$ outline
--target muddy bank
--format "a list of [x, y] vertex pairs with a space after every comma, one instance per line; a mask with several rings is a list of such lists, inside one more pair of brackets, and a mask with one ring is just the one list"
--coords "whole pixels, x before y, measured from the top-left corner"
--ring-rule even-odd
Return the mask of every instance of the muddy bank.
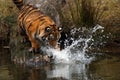
[[5, 23], [0, 21], [0, 43], [1, 47], [3, 45], [8, 45], [10, 40], [10, 30], [9, 26]]

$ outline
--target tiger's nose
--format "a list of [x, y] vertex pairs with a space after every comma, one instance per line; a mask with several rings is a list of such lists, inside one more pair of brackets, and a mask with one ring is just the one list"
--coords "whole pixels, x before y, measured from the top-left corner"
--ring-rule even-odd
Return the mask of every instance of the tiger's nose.
[[54, 39], [54, 35], [52, 34], [51, 33], [49, 37], [51, 38], [49, 39]]

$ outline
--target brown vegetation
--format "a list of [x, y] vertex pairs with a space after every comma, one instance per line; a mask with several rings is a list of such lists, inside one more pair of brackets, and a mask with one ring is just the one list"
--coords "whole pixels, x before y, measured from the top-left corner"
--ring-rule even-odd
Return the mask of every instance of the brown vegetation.
[[0, 22], [0, 45], [2, 45], [6, 43], [9, 43], [10, 36], [9, 38], [10, 34], [10, 30], [8, 25], [3, 22]]

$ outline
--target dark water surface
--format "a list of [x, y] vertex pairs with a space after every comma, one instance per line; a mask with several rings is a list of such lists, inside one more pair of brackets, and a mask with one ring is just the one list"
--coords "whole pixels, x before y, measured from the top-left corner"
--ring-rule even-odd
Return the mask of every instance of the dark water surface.
[[11, 62], [11, 60], [10, 51], [7, 49], [1, 49], [0, 52], [0, 80], [120, 80], [120, 55], [116, 54], [112, 55], [113, 54], [103, 54], [95, 57], [97, 58], [97, 59], [89, 64], [80, 63], [68, 64], [48, 64], [36, 66], [28, 65], [15, 64]]

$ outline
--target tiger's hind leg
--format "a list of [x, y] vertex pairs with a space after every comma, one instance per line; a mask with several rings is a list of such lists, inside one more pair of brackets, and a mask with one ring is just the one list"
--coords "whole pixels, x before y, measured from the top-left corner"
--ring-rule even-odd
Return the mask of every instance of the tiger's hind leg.
[[28, 35], [27, 37], [26, 31], [21, 28], [19, 28], [19, 32], [22, 37], [21, 42], [22, 43], [24, 43], [29, 42]]

